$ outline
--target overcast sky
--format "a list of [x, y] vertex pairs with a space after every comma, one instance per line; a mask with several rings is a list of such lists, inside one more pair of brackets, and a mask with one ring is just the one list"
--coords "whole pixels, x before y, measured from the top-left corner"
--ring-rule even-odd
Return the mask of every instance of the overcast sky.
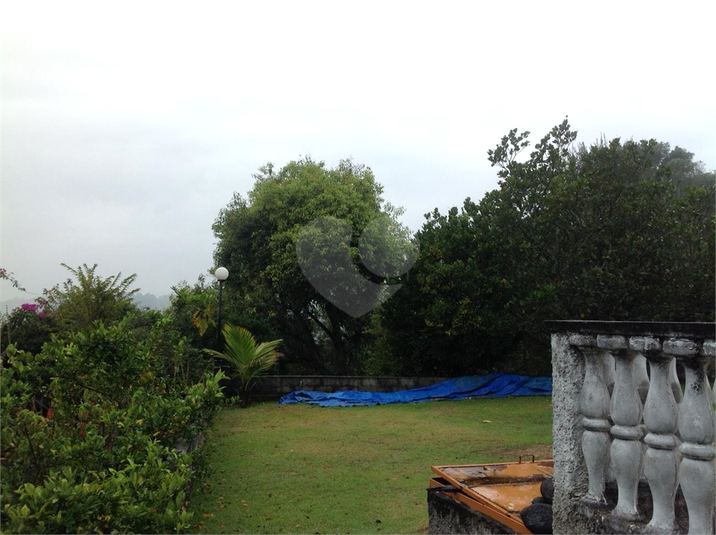
[[652, 138], [688, 149], [711, 170], [716, 168], [716, 101], [712, 82], [714, 2], [394, 2], [87, 2], [37, 2], [27, 0], [2, 3], [2, 234], [0, 266], [12, 272], [31, 294], [18, 294], [3, 280], [1, 299], [37, 294], [68, 277], [60, 263], [98, 265], [100, 276], [136, 273], [140, 291], [166, 295], [181, 280], [194, 281], [211, 267], [215, 240], [210, 225], [235, 191], [245, 195], [253, 185], [252, 173], [269, 161], [279, 167], [306, 154], [333, 167], [344, 157], [370, 166], [385, 189], [384, 199], [407, 210], [402, 222], [418, 231], [426, 212], [462, 204], [468, 195], [477, 201], [498, 183], [485, 155], [512, 128], [531, 131], [534, 143], [567, 115], [581, 142], [590, 143], [601, 137]]

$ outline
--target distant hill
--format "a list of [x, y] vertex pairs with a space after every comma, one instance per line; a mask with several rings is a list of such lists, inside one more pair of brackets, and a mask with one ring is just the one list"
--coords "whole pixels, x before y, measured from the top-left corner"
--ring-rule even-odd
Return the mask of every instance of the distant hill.
[[162, 310], [170, 306], [170, 296], [166, 295], [156, 296], [150, 293], [145, 294], [137, 293], [133, 295], [134, 302], [141, 308], [147, 308], [155, 310]]
[[[134, 302], [142, 309], [147, 308], [155, 310], [162, 310], [170, 306], [170, 296], [168, 295], [156, 296], [149, 293], [146, 294], [138, 293], [133, 296]], [[6, 312], [11, 313], [14, 309], [19, 307], [25, 303], [34, 303], [34, 299], [28, 296], [27, 298], [16, 298], [0, 301], [0, 313], [4, 314]]]

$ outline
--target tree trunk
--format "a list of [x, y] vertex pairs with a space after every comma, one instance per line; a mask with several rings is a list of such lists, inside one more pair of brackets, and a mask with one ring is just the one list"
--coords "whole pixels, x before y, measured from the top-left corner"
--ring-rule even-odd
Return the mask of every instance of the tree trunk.
[[249, 407], [250, 403], [250, 389], [242, 384], [239, 389], [240, 404], [241, 408], [245, 408]]
[[346, 351], [344, 338], [341, 331], [340, 312], [332, 305], [328, 303], [326, 310], [330, 323], [331, 330], [330, 337], [333, 347], [337, 375], [349, 375], [350, 372], [348, 360], [348, 355]]

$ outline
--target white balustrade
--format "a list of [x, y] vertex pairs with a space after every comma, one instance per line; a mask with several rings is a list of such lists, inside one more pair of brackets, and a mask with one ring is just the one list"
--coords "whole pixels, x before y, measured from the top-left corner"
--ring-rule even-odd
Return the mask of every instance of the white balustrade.
[[[688, 524], [688, 533], [714, 533], [716, 510], [716, 394], [709, 382], [710, 364], [716, 356], [713, 324], [662, 324], [590, 322], [554, 322], [555, 326], [586, 327], [582, 332], [565, 330], [566, 336], [553, 338], [553, 362], [583, 362], [584, 366], [576, 413], [581, 430], [582, 470], [586, 469], [588, 480], [586, 485], [575, 478], [562, 478], [583, 489], [579, 494], [564, 488], [558, 494], [568, 501], [554, 504], [556, 533], [569, 531], [559, 526], [574, 526], [574, 530], [594, 530], [594, 522], [605, 522], [600, 532], [679, 533]], [[639, 492], [640, 478], [648, 484], [652, 505], [651, 517], [639, 499], [647, 496]], [[615, 476], [617, 489], [616, 505], [612, 509], [606, 492], [611, 472]], [[579, 467], [568, 458], [560, 460], [555, 453], [555, 482], [558, 466]], [[677, 374], [677, 364], [684, 372], [686, 383], [683, 393]], [[557, 422], [555, 440], [559, 440], [563, 422]], [[677, 497], [679, 486], [683, 495], [682, 505], [677, 508]], [[559, 452], [577, 454], [579, 450], [560, 448]], [[587, 514], [588, 521], [577, 521], [575, 515]], [[554, 393], [553, 402], [561, 404], [559, 391]], [[564, 394], [574, 400], [574, 394], [565, 389]], [[564, 346], [554, 345], [562, 339]], [[571, 495], [577, 502], [567, 500]]]

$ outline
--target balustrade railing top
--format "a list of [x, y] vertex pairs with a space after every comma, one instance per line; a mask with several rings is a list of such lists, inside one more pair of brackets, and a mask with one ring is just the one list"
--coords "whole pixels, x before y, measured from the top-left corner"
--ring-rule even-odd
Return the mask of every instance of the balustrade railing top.
[[[607, 322], [595, 321], [547, 321], [552, 333], [553, 397], [553, 449], [555, 478], [554, 533], [611, 532], [680, 533], [715, 533], [716, 481], [714, 437], [716, 401], [707, 375], [716, 353], [716, 323]], [[615, 505], [604, 490], [613, 481], [617, 495]], [[683, 393], [677, 374], [677, 365], [683, 369], [685, 384]], [[677, 492], [685, 506], [677, 511]]]
[[634, 336], [682, 337], [704, 340], [712, 340], [716, 338], [716, 323], [706, 322], [682, 322], [610, 321], [584, 320], [552, 320], [544, 323], [551, 332], [556, 333], [607, 334], [613, 335]]

